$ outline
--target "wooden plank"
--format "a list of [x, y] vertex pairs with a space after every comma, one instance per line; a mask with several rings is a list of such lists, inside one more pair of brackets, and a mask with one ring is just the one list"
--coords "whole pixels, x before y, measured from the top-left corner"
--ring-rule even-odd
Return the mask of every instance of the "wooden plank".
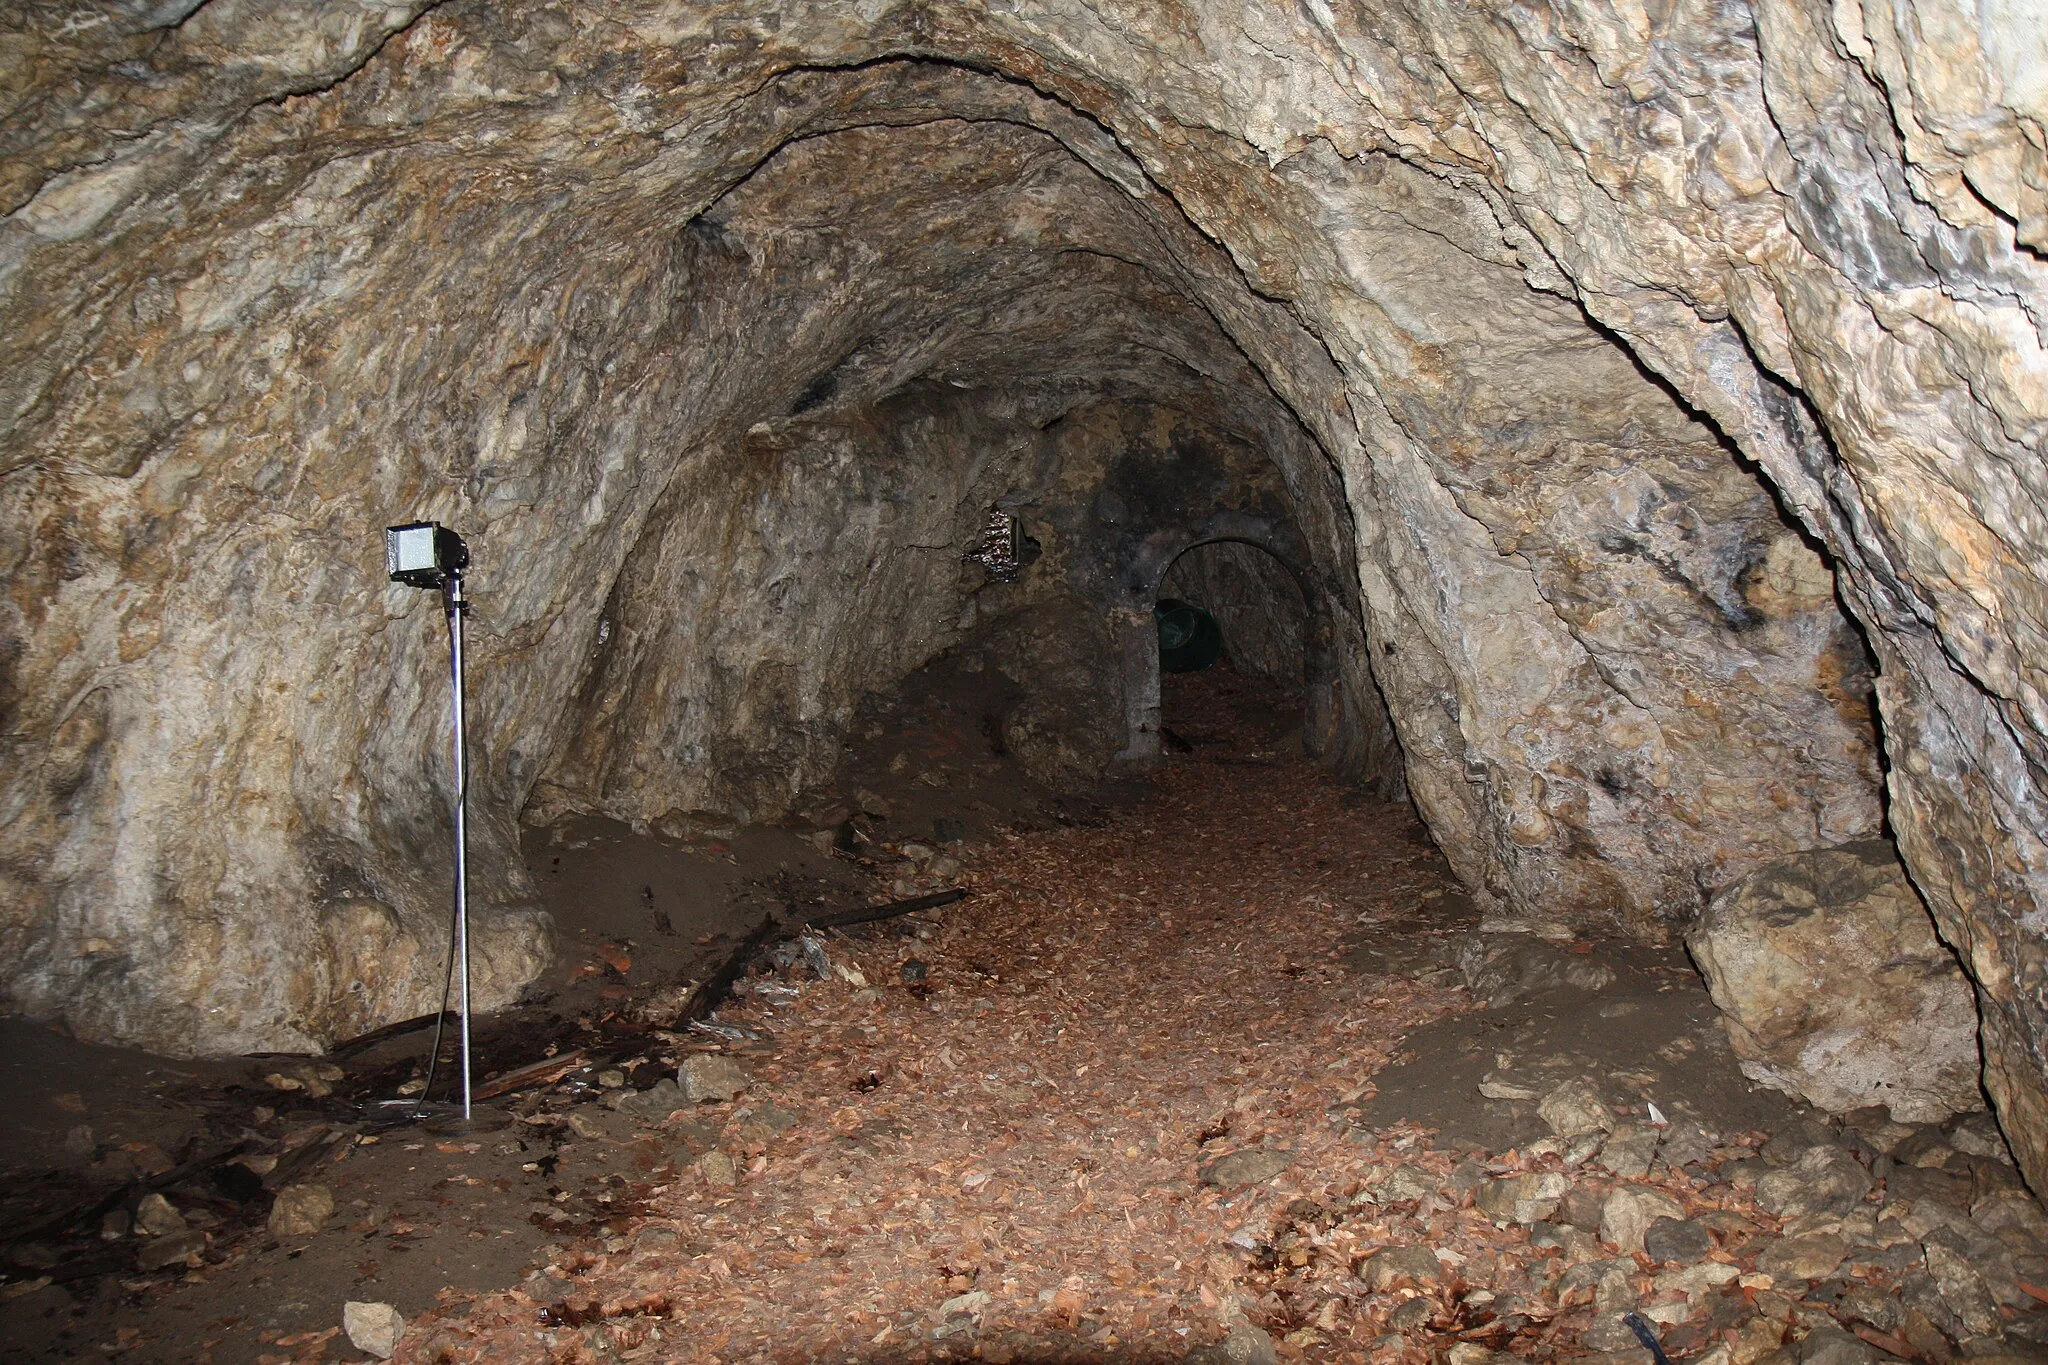
[[385, 1041], [432, 1026], [439, 1020], [452, 1025], [458, 1021], [457, 1013], [450, 1011], [445, 1013], [432, 1013], [395, 1022], [334, 1045], [326, 1054], [329, 1058], [344, 1058], [357, 1054]]
[[683, 1022], [694, 1019], [705, 1019], [721, 1003], [755, 956], [777, 938], [789, 934], [788, 928], [769, 915], [735, 947], [713, 974], [697, 987], [681, 1016]]
[[879, 905], [827, 913], [805, 921], [807, 927], [837, 928], [889, 919], [923, 910], [954, 904], [968, 897], [969, 892], [961, 887], [945, 891]]
[[473, 1088], [473, 1100], [486, 1100], [536, 1085], [552, 1083], [589, 1063], [587, 1051], [579, 1048], [501, 1074]]

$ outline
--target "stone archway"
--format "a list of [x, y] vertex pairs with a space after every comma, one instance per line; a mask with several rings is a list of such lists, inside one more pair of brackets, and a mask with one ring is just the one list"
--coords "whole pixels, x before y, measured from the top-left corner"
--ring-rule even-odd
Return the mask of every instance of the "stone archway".
[[1264, 518], [1225, 514], [1196, 529], [1157, 533], [1148, 538], [1129, 576], [1130, 601], [1116, 612], [1112, 625], [1122, 643], [1127, 742], [1115, 761], [1126, 770], [1142, 770], [1156, 761], [1160, 752], [1161, 684], [1156, 625], [1152, 609], [1169, 568], [1186, 553], [1206, 544], [1241, 543], [1270, 555], [1288, 573], [1301, 593], [1304, 612], [1303, 648], [1304, 747], [1312, 757], [1324, 757], [1343, 712], [1331, 595], [1308, 569], [1304, 548], [1292, 527]]

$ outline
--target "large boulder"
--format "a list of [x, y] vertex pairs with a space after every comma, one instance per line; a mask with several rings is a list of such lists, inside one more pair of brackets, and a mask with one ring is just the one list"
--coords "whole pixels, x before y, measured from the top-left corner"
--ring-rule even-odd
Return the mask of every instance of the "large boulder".
[[1866, 841], [1805, 853], [1760, 869], [1720, 892], [1687, 938], [1747, 1076], [1834, 1112], [1883, 1103], [1900, 1121], [1923, 1123], [1982, 1108], [1976, 1001], [1953, 953], [1936, 937], [1931, 920], [1887, 842]]

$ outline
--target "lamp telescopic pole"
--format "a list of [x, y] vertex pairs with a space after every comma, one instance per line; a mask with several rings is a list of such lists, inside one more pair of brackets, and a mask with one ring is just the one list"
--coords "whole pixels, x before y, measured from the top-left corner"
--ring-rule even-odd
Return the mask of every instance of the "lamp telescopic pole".
[[463, 594], [460, 572], [449, 575], [445, 590], [446, 608], [449, 621], [453, 699], [453, 758], [455, 777], [454, 829], [455, 847], [454, 878], [456, 954], [459, 960], [460, 982], [459, 1006], [463, 1120], [472, 1118], [472, 1083], [470, 1021], [470, 972], [466, 898], [466, 808], [467, 778], [465, 740], [463, 621], [467, 606]]

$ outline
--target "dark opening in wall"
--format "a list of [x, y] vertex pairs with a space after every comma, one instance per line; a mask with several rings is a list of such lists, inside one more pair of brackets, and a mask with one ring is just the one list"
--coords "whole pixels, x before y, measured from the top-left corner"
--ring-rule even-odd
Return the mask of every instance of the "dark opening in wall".
[[1162, 579], [1159, 595], [1161, 656], [1161, 740], [1167, 752], [1183, 751], [1222, 739], [1218, 725], [1258, 729], [1259, 747], [1292, 736], [1298, 744], [1306, 704], [1308, 611], [1303, 592], [1292, 571], [1272, 553], [1246, 542], [1218, 541], [1194, 546], [1176, 558]]
[[1289, 569], [1272, 553], [1245, 542], [1219, 541], [1195, 546], [1175, 560], [1162, 581], [1159, 598], [1184, 601], [1213, 614], [1221, 630], [1225, 658], [1240, 672], [1261, 678], [1297, 697], [1304, 683], [1307, 613], [1302, 591]]
[[1172, 597], [1161, 597], [1155, 606], [1154, 614], [1158, 635], [1160, 668], [1167, 673], [1196, 672], [1211, 667], [1221, 659], [1223, 646], [1220, 628], [1214, 616], [1203, 608]]

